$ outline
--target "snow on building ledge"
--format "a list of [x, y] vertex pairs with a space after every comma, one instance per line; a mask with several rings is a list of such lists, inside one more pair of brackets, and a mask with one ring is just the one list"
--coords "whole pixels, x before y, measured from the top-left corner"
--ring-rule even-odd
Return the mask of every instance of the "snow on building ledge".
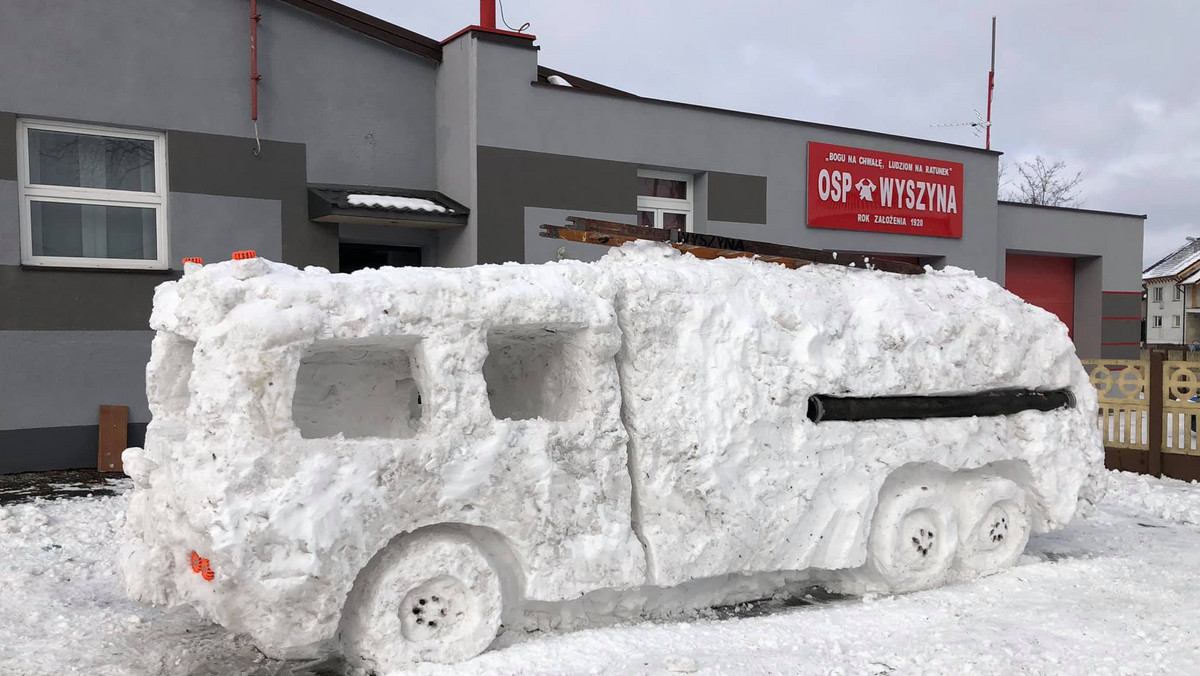
[[309, 188], [309, 217], [311, 221], [327, 223], [352, 223], [432, 229], [465, 226], [470, 213], [469, 208], [436, 191], [366, 186], [311, 184]]

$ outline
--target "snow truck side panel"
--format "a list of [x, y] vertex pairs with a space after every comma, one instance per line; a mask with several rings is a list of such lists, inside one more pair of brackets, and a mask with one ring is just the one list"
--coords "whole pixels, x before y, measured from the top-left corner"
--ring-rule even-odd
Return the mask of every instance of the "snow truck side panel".
[[[226, 627], [251, 634], [262, 648], [276, 655], [317, 654], [328, 648], [350, 588], [367, 562], [397, 536], [433, 524], [460, 522], [502, 535], [519, 567], [527, 598], [556, 602], [600, 587], [630, 587], [644, 582], [644, 555], [630, 527], [630, 487], [614, 356], [620, 344], [610, 290], [599, 272], [584, 265], [563, 266], [532, 281], [512, 266], [447, 271], [383, 270], [340, 276], [313, 275], [258, 260], [207, 266], [160, 290], [153, 321], [159, 333], [151, 359], [153, 405], [158, 411], [185, 401], [186, 415], [160, 420], [143, 453], [147, 469], [137, 480], [148, 489], [135, 499], [123, 578], [134, 597], [190, 602]], [[207, 558], [216, 576], [207, 584], [186, 566], [192, 549]], [[189, 365], [178, 349], [192, 344], [189, 376], [165, 372]]]
[[[1058, 527], [1070, 519], [1082, 494], [1090, 495], [1089, 468], [1099, 467], [1099, 444], [1091, 414], [1095, 398], [1063, 327], [1049, 314], [968, 273], [907, 276], [823, 266], [791, 270], [747, 260], [698, 261], [657, 246], [626, 246], [603, 261], [623, 283], [617, 305], [625, 339], [620, 364], [639, 529], [647, 548], [650, 582], [663, 586], [731, 572], [855, 568], [865, 561], [870, 521], [881, 485], [896, 468], [922, 462], [953, 470], [990, 466], [1017, 479], [1031, 494], [1038, 529]], [[1076, 408], [996, 417], [814, 424], [804, 415], [809, 395], [871, 396], [953, 394], [1012, 388], [1045, 390], [1071, 386], [1080, 400]], [[659, 387], [667, 373], [677, 386]]]

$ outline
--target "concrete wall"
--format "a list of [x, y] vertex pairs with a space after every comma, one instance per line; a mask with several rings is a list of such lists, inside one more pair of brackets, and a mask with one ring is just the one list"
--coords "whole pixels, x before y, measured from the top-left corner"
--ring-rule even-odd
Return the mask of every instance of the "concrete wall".
[[479, 217], [476, 209], [477, 199], [476, 122], [477, 111], [476, 94], [476, 41], [469, 37], [461, 37], [443, 47], [443, 61], [437, 73], [435, 92], [437, 165], [436, 169], [438, 190], [472, 210], [466, 228], [438, 232], [438, 257], [435, 264], [442, 266], [465, 266], [477, 262], [478, 243], [477, 236]]
[[[531, 84], [536, 74], [536, 51], [491, 41], [478, 41], [478, 144], [482, 146], [585, 158], [692, 173], [715, 172], [765, 178], [765, 218], [738, 223], [697, 218], [697, 230], [816, 248], [902, 254], [945, 259], [948, 264], [969, 268], [994, 279], [1002, 269], [1003, 257], [996, 255], [997, 225], [996, 221], [997, 155], [972, 149], [811, 124], [668, 103], [591, 94], [573, 88]], [[964, 237], [960, 240], [916, 236], [815, 229], [806, 227], [806, 177], [807, 143], [819, 141], [964, 163], [965, 185], [961, 203], [964, 215]], [[484, 213], [483, 229], [495, 226]], [[714, 220], [726, 216], [716, 211]]]

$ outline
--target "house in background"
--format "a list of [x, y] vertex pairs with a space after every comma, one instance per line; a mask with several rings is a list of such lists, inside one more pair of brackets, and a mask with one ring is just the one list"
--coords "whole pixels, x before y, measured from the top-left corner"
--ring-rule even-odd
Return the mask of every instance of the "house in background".
[[1146, 346], [1158, 349], [1183, 348], [1195, 343], [1200, 343], [1200, 278], [1200, 238], [1188, 237], [1187, 243], [1143, 271], [1143, 279], [1146, 290], [1145, 316], [1146, 324]]

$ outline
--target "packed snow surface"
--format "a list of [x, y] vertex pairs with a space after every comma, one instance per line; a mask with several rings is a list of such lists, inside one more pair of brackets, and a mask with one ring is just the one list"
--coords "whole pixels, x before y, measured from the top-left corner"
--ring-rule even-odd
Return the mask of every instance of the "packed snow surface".
[[354, 206], [360, 206], [443, 213], [453, 213], [453, 210], [427, 199], [400, 196], [384, 195], [350, 194], [347, 198], [349, 203]]
[[[1033, 536], [1020, 565], [996, 575], [897, 597], [870, 597], [823, 605], [788, 608], [760, 617], [717, 619], [704, 614], [666, 623], [641, 623], [565, 633], [535, 632], [508, 646], [455, 666], [422, 665], [410, 673], [441, 676], [609, 674], [615, 676], [684, 673], [740, 676], [746, 674], [945, 676], [1032, 674], [1082, 676], [1174, 676], [1200, 673], [1200, 634], [1195, 615], [1200, 597], [1200, 484], [1111, 472], [1107, 495], [1094, 513], [1057, 532]], [[128, 492], [113, 497], [39, 500], [0, 508], [0, 674], [7, 676], [313, 676], [340, 672], [305, 668], [304, 663], [267, 661], [249, 642], [184, 610], [142, 606], [126, 599], [117, 575], [118, 535], [125, 520]]]
[[[794, 270], [750, 259], [702, 261], [660, 244], [627, 244], [598, 263], [480, 266], [453, 270], [400, 268], [333, 275], [254, 259], [191, 268], [181, 280], [158, 287], [151, 322], [157, 332], [147, 373], [152, 416], [145, 448], [126, 452], [126, 467], [136, 488], [132, 496], [120, 566], [129, 594], [145, 603], [187, 604], [234, 631], [247, 632], [271, 656], [316, 657], [333, 651], [340, 622], [352, 638], [376, 625], [370, 619], [391, 597], [373, 590], [405, 534], [448, 525], [477, 542], [502, 579], [493, 580], [474, 567], [467, 577], [505, 597], [473, 602], [469, 622], [493, 621], [512, 601], [528, 601], [529, 615], [505, 615], [505, 625], [586, 626], [600, 617], [632, 617], [676, 602], [730, 603], [797, 581], [789, 572], [814, 576], [843, 593], [923, 588], [945, 580], [957, 543], [961, 554], [985, 519], [1006, 547], [985, 560], [954, 558], [956, 571], [969, 575], [1012, 564], [1030, 533], [1058, 529], [1101, 496], [1094, 394], [1064, 327], [1052, 316], [969, 272], [955, 269], [913, 276], [819, 265]], [[816, 393], [842, 396], [957, 394], [1018, 387], [1037, 390], [1072, 388], [1079, 406], [1010, 416], [815, 424], [806, 419], [807, 399]], [[429, 567], [459, 558], [448, 543], [428, 542]], [[192, 552], [210, 568], [197, 575]], [[979, 494], [1004, 508], [988, 511]]]

